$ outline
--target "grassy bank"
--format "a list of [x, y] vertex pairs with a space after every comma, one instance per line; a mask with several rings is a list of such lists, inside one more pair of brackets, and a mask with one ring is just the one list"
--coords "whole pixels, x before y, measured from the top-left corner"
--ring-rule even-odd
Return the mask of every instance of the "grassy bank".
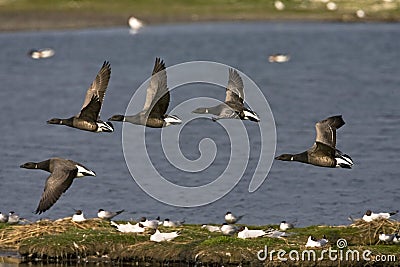
[[[198, 0], [119, 0], [115, 1], [97, 0], [0, 0], [0, 31], [15, 30], [28, 30], [70, 28], [119, 26], [127, 25], [127, 18], [133, 15], [149, 23], [188, 22], [195, 21], [246, 20], [321, 20], [344, 21], [400, 21], [400, 0], [335, 0], [336, 10], [328, 10], [326, 1], [320, 0], [280, 0], [286, 7], [278, 12], [274, 5], [275, 0], [210, 0], [206, 1]], [[365, 13], [365, 17], [359, 19], [355, 12], [361, 8]]]
[[[258, 260], [257, 253], [267, 246], [268, 252], [282, 250], [288, 252], [294, 250], [301, 252], [305, 250], [305, 244], [309, 235], [320, 237], [326, 235], [329, 240], [327, 248], [338, 249], [336, 241], [345, 238], [348, 246], [343, 250], [352, 249], [361, 252], [368, 249], [373, 253], [369, 257], [374, 260], [377, 255], [396, 255], [397, 263], [400, 258], [400, 246], [391, 244], [381, 244], [377, 238], [379, 231], [392, 232], [399, 228], [399, 222], [384, 220], [371, 223], [366, 223], [359, 221], [349, 226], [314, 226], [291, 229], [287, 238], [274, 238], [240, 239], [234, 236], [224, 236], [220, 233], [211, 233], [197, 225], [188, 225], [178, 228], [182, 235], [170, 242], [157, 243], [149, 241], [149, 234], [120, 233], [107, 222], [94, 219], [81, 223], [75, 223], [68, 219], [56, 222], [44, 221], [26, 225], [8, 226], [2, 225], [0, 231], [0, 250], [11, 249], [17, 250], [28, 261], [35, 259], [46, 260], [74, 260], [79, 258], [91, 261], [106, 261], [119, 262], [182, 263], [189, 264], [200, 263], [204, 265], [236, 265], [240, 264], [245, 265], [260, 266], [266, 264], [270, 266], [279, 265], [280, 261], [277, 258], [277, 253], [273, 253], [273, 260], [267, 259], [264, 263]], [[332, 264], [326, 254], [323, 260], [317, 263], [328, 266]], [[345, 264], [355, 266], [366, 263], [365, 262], [350, 261]], [[316, 257], [320, 257], [323, 249], [315, 249]], [[268, 225], [257, 228], [277, 228], [277, 225]], [[160, 227], [162, 232], [172, 231], [171, 229]]]

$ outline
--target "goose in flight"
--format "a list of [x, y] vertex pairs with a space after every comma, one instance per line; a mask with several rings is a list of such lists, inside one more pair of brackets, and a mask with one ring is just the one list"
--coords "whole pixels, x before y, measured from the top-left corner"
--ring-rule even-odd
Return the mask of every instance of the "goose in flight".
[[82, 130], [94, 132], [113, 132], [113, 127], [112, 123], [108, 122], [104, 122], [100, 120], [100, 112], [101, 108], [109, 81], [111, 73], [111, 68], [109, 62], [105, 61], [102, 66], [95, 79], [87, 91], [85, 99], [82, 107], [80, 112], [76, 115], [72, 117], [65, 119], [53, 118], [46, 122], [49, 124], [64, 125]]
[[133, 124], [146, 126], [148, 127], [157, 128], [168, 127], [166, 126], [181, 124], [182, 122], [177, 116], [166, 114], [170, 100], [170, 94], [167, 85], [167, 75], [164, 61], [159, 58], [156, 58], [155, 63], [149, 85], [147, 91], [145, 103], [142, 111], [134, 115], [113, 115], [108, 121], [112, 121], [128, 122]]
[[316, 140], [313, 146], [306, 151], [298, 154], [282, 154], [274, 159], [285, 161], [296, 161], [322, 167], [329, 167], [333, 168], [338, 167], [351, 169], [353, 165], [353, 162], [350, 156], [344, 154], [336, 148], [336, 130], [343, 126], [345, 123], [341, 115], [333, 116], [321, 121], [317, 122], [315, 126], [316, 128]]
[[201, 114], [212, 114], [218, 116], [211, 118], [215, 121], [219, 119], [233, 119], [250, 120], [255, 122], [259, 122], [260, 120], [258, 116], [253, 110], [247, 109], [244, 105], [244, 87], [242, 79], [236, 70], [229, 68], [229, 76], [228, 85], [226, 89], [226, 95], [225, 102], [220, 104], [216, 106], [206, 108], [202, 107], [196, 109], [191, 112]]
[[36, 213], [40, 214], [51, 208], [60, 197], [62, 193], [65, 193], [72, 183], [75, 178], [80, 178], [86, 176], [96, 176], [96, 174], [92, 171], [81, 164], [68, 159], [58, 158], [51, 158], [41, 162], [28, 162], [20, 166], [21, 168], [32, 169], [40, 169], [51, 173], [47, 179], [45, 184], [44, 191], [42, 195], [38, 206], [36, 210]]

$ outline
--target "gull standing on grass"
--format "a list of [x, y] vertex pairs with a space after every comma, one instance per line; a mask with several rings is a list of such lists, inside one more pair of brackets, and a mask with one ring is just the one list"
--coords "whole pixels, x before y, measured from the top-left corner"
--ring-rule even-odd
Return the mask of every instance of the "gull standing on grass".
[[163, 226], [166, 227], [177, 227], [182, 226], [185, 221], [186, 220], [180, 221], [172, 221], [168, 218], [166, 218], [165, 220], [164, 218]]
[[244, 215], [238, 216], [234, 215], [232, 212], [228, 211], [225, 215], [225, 217], [224, 218], [226, 223], [230, 224], [234, 224], [238, 222], [241, 218], [243, 218]]
[[289, 229], [290, 229], [294, 228], [294, 224], [286, 222], [287, 221], [282, 221], [280, 224], [279, 228], [281, 229], [279, 230], [285, 231]]
[[221, 228], [220, 226], [208, 225], [202, 225], [202, 227], [200, 228], [208, 230], [210, 232], [221, 232]]
[[1, 212], [0, 213], [0, 223], [6, 223], [8, 220], [8, 215], [4, 214]]
[[398, 213], [398, 210], [394, 212], [387, 212], [379, 213], [375, 213], [368, 209], [362, 218], [365, 222], [372, 222], [373, 220], [382, 219], [388, 219], [392, 216]]
[[141, 217], [139, 222], [145, 227], [148, 228], [157, 229], [158, 227], [159, 226], [163, 224], [163, 222], [159, 222], [160, 218], [158, 217], [154, 220], [149, 220], [145, 217]]
[[317, 248], [324, 247], [328, 242], [325, 235], [324, 235], [322, 239], [318, 240], [314, 237], [313, 236], [309, 236], [306, 244], [305, 247], [312, 247]]
[[99, 209], [97, 215], [100, 218], [106, 220], [110, 220], [121, 213], [125, 211], [124, 210], [116, 211], [117, 212], [107, 211], [103, 209]]
[[242, 226], [238, 228], [238, 238], [245, 239], [252, 238], [256, 238], [265, 236], [268, 233], [263, 230], [250, 230], [246, 227]]
[[225, 223], [223, 223], [221, 227], [220, 228], [220, 229], [224, 236], [225, 235], [231, 235], [235, 234], [238, 230], [238, 228], [236, 226]]
[[180, 232], [178, 231], [167, 233], [162, 233], [158, 230], [156, 230], [156, 232], [152, 235], [150, 237], [150, 241], [159, 242], [167, 241], [171, 241], [172, 240], [180, 235]]
[[394, 234], [394, 237], [392, 241], [394, 242], [392, 243], [399, 244], [400, 242], [400, 236], [398, 232]]
[[14, 211], [10, 211], [8, 215], [8, 219], [7, 223], [10, 224], [18, 224], [20, 220], [19, 214], [18, 216]]
[[380, 235], [378, 236], [380, 241], [387, 242], [392, 242], [394, 240], [395, 234], [385, 234], [382, 232], [378, 234]]
[[113, 221], [110, 221], [111, 225], [117, 227], [117, 229], [119, 232], [128, 233], [143, 233], [145, 232], [145, 228], [141, 223], [137, 223], [133, 225], [128, 222], [127, 224], [118, 224]]
[[82, 210], [76, 210], [75, 214], [72, 217], [72, 221], [75, 222], [82, 222], [86, 220], [86, 218], [85, 218]]

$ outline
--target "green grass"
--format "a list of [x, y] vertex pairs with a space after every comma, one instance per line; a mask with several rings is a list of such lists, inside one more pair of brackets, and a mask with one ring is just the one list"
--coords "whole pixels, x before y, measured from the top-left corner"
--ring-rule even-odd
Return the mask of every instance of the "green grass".
[[[78, 258], [85, 258], [89, 260], [103, 260], [123, 262], [147, 262], [151, 263], [172, 262], [190, 262], [199, 261], [205, 263], [218, 265], [225, 264], [247, 264], [258, 265], [257, 253], [267, 246], [269, 251], [285, 250], [288, 254], [292, 249], [301, 252], [305, 250], [305, 244], [310, 234], [318, 238], [326, 235], [329, 240], [328, 248], [337, 249], [336, 241], [341, 238], [347, 239], [347, 248], [360, 251], [368, 249], [375, 255], [395, 255], [400, 258], [400, 246], [394, 245], [380, 244], [374, 232], [385, 227], [393, 227], [394, 223], [389, 221], [375, 224], [372, 228], [367, 224], [363, 224], [362, 227], [338, 226], [312, 226], [301, 228], [289, 229], [290, 236], [284, 239], [270, 238], [266, 237], [254, 239], [240, 239], [235, 236], [224, 236], [220, 233], [211, 233], [197, 225], [186, 225], [177, 229], [160, 227], [161, 232], [180, 230], [182, 235], [170, 242], [157, 243], [149, 241], [149, 234], [120, 233], [107, 222], [103, 222], [99, 220], [90, 220], [83, 225], [85, 229], [82, 229], [81, 224], [64, 221], [60, 224], [47, 222], [25, 226], [13, 226], [0, 225], [0, 237], [5, 237], [23, 227], [28, 227], [23, 232], [31, 232], [31, 229], [36, 231], [42, 226], [45, 230], [42, 234], [39, 230], [35, 236], [21, 239], [17, 246], [20, 253], [28, 259], [39, 258], [57, 260], [69, 260]], [[250, 229], [255, 228], [259, 229], [278, 228], [277, 224], [264, 226], [249, 226]], [[323, 249], [315, 249], [318, 258], [321, 254]], [[279, 263], [274, 255], [275, 263]], [[60, 227], [65, 230], [60, 232]], [[56, 227], [57, 231], [51, 230]]]
[[5, 223], [0, 223], [0, 229], [2, 229], [8, 227], [9, 225]]

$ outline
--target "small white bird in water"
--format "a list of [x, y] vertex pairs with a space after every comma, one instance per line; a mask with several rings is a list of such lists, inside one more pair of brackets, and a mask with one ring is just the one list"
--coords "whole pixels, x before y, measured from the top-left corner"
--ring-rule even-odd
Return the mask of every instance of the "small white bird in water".
[[0, 223], [6, 223], [8, 220], [8, 215], [4, 214], [3, 215], [0, 211]]
[[145, 232], [145, 228], [144, 227], [141, 223], [137, 223], [133, 225], [128, 222], [127, 224], [118, 224], [113, 221], [110, 221], [111, 225], [117, 227], [117, 229], [119, 232], [128, 233], [141, 233]]
[[55, 55], [55, 51], [53, 49], [49, 48], [46, 48], [42, 49], [33, 49], [28, 52], [28, 54], [31, 58], [36, 59], [40, 59], [49, 58]]
[[392, 242], [394, 240], [395, 234], [385, 234], [381, 232], [379, 235], [379, 240], [385, 242]]
[[237, 223], [244, 215], [239, 216], [235, 216], [232, 212], [228, 211], [225, 215], [225, 219], [226, 223], [231, 224]]
[[162, 233], [158, 230], [156, 230], [156, 232], [152, 235], [150, 237], [150, 241], [158, 242], [169, 241], [170, 241], [175, 238], [179, 236], [180, 234], [180, 232], [178, 231], [167, 233]]
[[282, 221], [280, 224], [279, 228], [281, 229], [279, 230], [285, 231], [289, 229], [290, 229], [294, 228], [294, 224], [286, 222], [287, 221]]
[[285, 9], [285, 7], [284, 3], [278, 0], [274, 2], [274, 5], [277, 10], [281, 11]]
[[393, 215], [397, 214], [398, 212], [398, 210], [394, 212], [377, 213], [373, 213], [371, 210], [367, 210], [365, 214], [362, 219], [367, 222], [372, 222], [373, 220], [382, 219], [388, 219]]
[[238, 230], [238, 228], [236, 226], [225, 223], [224, 222], [220, 228], [220, 231], [225, 235], [231, 235], [235, 234]]
[[282, 54], [273, 54], [268, 57], [269, 62], [274, 63], [281, 63], [288, 62], [290, 59], [290, 55]]
[[128, 19], [128, 23], [130, 28], [130, 33], [132, 34], [136, 34], [140, 28], [142, 28], [144, 25], [144, 23], [138, 19], [132, 16]]
[[20, 219], [18, 215], [13, 211], [10, 211], [8, 215], [8, 219], [7, 223], [12, 224], [18, 224]]
[[117, 212], [106, 211], [103, 209], [99, 209], [97, 215], [99, 218], [107, 220], [111, 220], [114, 217], [118, 215], [123, 212], [124, 212], [124, 210], [116, 211]]
[[163, 226], [166, 227], [177, 227], [182, 226], [185, 221], [184, 220], [182, 221], [171, 221], [170, 219], [166, 218], [163, 223]]
[[318, 240], [312, 236], [309, 236], [306, 244], [305, 247], [316, 247], [314, 248], [324, 247], [328, 242], [328, 241], [324, 235], [322, 239]]
[[252, 238], [256, 238], [264, 236], [268, 233], [263, 230], [250, 230], [246, 227], [241, 226], [238, 230], [238, 238], [245, 239]]
[[72, 221], [77, 222], [82, 222], [86, 220], [85, 218], [82, 210], [76, 210], [75, 214], [72, 217]]
[[208, 225], [202, 225], [202, 227], [200, 228], [208, 230], [210, 232], [221, 232], [221, 228], [220, 226]]
[[326, 8], [331, 11], [334, 11], [338, 9], [336, 8], [338, 8], [336, 3], [330, 1], [326, 4]]

